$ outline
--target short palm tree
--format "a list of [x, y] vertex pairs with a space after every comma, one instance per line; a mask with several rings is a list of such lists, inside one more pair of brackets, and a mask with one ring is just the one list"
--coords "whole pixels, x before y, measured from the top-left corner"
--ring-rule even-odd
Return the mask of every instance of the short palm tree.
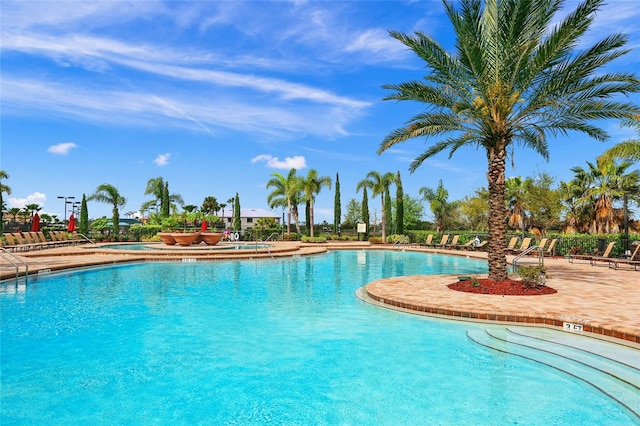
[[162, 208], [164, 206], [168, 206], [172, 203], [176, 203], [184, 206], [184, 201], [181, 195], [176, 193], [169, 195], [168, 201], [165, 200], [165, 192], [168, 192], [168, 183], [161, 176], [156, 178], [152, 178], [148, 180], [144, 195], [152, 195], [154, 199], [144, 202], [141, 207], [141, 211], [147, 211], [154, 207]]
[[506, 226], [504, 218], [505, 196], [505, 169], [508, 150], [515, 144], [530, 148], [545, 158], [549, 156], [547, 136], [577, 131], [599, 140], [606, 140], [609, 136], [593, 120], [629, 118], [640, 112], [638, 106], [612, 99], [614, 95], [640, 92], [640, 80], [631, 72], [608, 72], [602, 68], [629, 51], [624, 48], [628, 38], [621, 34], [613, 34], [580, 52], [576, 51], [604, 0], [586, 0], [559, 22], [555, 16], [563, 4], [563, 0], [461, 0], [455, 3], [442, 2], [456, 33], [455, 53], [450, 53], [433, 38], [419, 31], [413, 36], [393, 31], [391, 35], [414, 51], [424, 61], [429, 72], [423, 80], [384, 86], [394, 91], [386, 100], [416, 101], [426, 105], [428, 109], [411, 118], [407, 125], [392, 132], [380, 143], [379, 153], [411, 138], [441, 137], [411, 163], [410, 171], [414, 171], [427, 159], [445, 150], [451, 155], [463, 147], [482, 148], [488, 161], [489, 221], [488, 265], [490, 279], [503, 280], [508, 277], [505, 246]]
[[366, 176], [366, 178], [357, 184], [356, 191], [357, 192], [364, 188], [369, 188], [372, 193], [372, 197], [380, 196], [382, 207], [382, 242], [386, 244], [386, 223], [384, 194], [391, 184], [395, 183], [396, 175], [389, 172], [382, 175], [376, 171], [370, 171]]
[[438, 186], [435, 190], [426, 186], [419, 189], [419, 193], [423, 198], [424, 200], [428, 201], [436, 223], [436, 230], [438, 233], [445, 229], [450, 221], [452, 213], [458, 208], [459, 204], [458, 202], [449, 202], [448, 199], [449, 193], [444, 187], [441, 179]]
[[316, 195], [318, 195], [323, 187], [331, 188], [332, 182], [330, 177], [326, 176], [318, 176], [318, 172], [314, 169], [310, 169], [307, 174], [306, 178], [302, 180], [302, 189], [304, 193], [304, 199], [308, 202], [309, 210], [309, 222], [310, 236], [314, 238], [314, 206]]
[[98, 186], [93, 194], [86, 199], [89, 201], [94, 201], [102, 203], [110, 204], [113, 206], [112, 213], [112, 228], [115, 236], [117, 236], [119, 232], [119, 208], [125, 207], [126, 199], [119, 192], [116, 187], [110, 184], [105, 183]]

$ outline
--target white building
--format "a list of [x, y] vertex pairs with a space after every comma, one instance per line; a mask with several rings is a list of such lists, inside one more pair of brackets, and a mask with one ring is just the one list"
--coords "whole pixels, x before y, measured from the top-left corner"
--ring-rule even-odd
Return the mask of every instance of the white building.
[[[240, 210], [241, 228], [241, 232], [254, 227], [256, 222], [261, 218], [273, 218], [276, 224], [281, 226], [281, 216], [278, 215], [266, 210], [260, 209], [247, 209], [241, 208]], [[234, 218], [232, 209], [226, 209], [218, 212], [220, 219], [225, 225], [224, 229], [232, 229]]]

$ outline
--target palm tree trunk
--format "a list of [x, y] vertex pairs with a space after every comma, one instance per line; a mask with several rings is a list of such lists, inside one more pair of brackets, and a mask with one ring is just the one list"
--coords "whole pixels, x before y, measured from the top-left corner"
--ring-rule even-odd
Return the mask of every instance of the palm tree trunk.
[[489, 199], [489, 236], [488, 253], [489, 279], [501, 281], [507, 279], [507, 267], [505, 246], [506, 242], [505, 203], [505, 176], [506, 150], [503, 148], [494, 148], [488, 150], [488, 177]]
[[313, 201], [310, 201], [309, 208], [310, 206], [310, 225], [309, 223], [310, 229], [310, 236], [313, 237], [314, 237], [314, 218]]
[[385, 195], [381, 194], [382, 202], [382, 222], [381, 226], [382, 238], [382, 243], [386, 243], [386, 222], [385, 211], [384, 196]]

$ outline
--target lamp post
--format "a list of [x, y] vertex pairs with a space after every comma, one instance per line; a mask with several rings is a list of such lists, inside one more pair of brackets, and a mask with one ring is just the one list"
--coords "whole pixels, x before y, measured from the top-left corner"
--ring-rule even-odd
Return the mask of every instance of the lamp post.
[[64, 201], [64, 217], [63, 224], [67, 225], [67, 204], [72, 203], [66, 200], [75, 199], [75, 197], [73, 196], [59, 196], [56, 198], [61, 199], [65, 200]]

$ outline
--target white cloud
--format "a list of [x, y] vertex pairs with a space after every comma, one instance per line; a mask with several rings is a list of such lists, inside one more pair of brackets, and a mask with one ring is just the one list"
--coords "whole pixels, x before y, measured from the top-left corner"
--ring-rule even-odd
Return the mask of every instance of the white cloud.
[[251, 159], [251, 162], [254, 163], [264, 161], [270, 169], [271, 168], [289, 170], [293, 168], [300, 170], [306, 167], [306, 161], [304, 156], [299, 156], [287, 157], [283, 160], [281, 160], [268, 154], [262, 154]]
[[24, 208], [28, 204], [37, 204], [43, 206], [46, 200], [46, 195], [38, 192], [29, 195], [25, 198], [9, 198], [7, 202], [9, 208]]
[[58, 155], [67, 155], [71, 149], [75, 148], [78, 146], [74, 143], [70, 142], [65, 142], [63, 143], [58, 143], [60, 144], [50, 146], [47, 151], [50, 153]]
[[166, 153], [164, 154], [159, 154], [154, 161], [155, 164], [159, 166], [164, 166], [170, 163], [168, 161], [171, 154], [170, 153]]

